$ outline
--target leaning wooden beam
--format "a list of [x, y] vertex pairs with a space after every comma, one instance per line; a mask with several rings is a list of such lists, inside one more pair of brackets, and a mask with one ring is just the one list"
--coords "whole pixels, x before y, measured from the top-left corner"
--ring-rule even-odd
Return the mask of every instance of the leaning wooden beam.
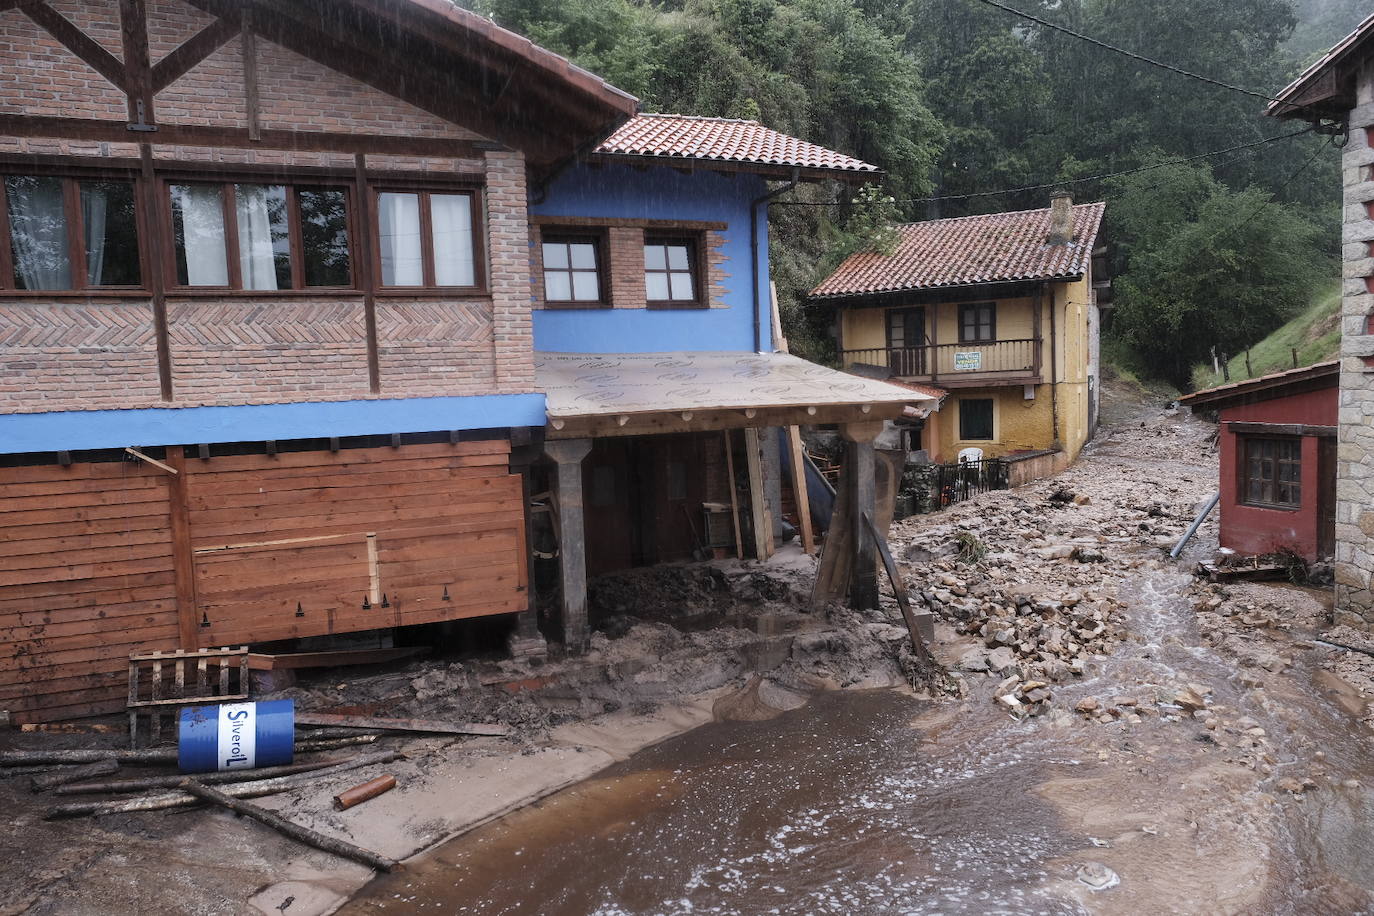
[[502, 724], [484, 723], [451, 723], [437, 720], [389, 718], [321, 713], [299, 712], [294, 716], [297, 725], [340, 726], [344, 727], [432, 733], [490, 736], [505, 736], [510, 734], [510, 727]]
[[862, 519], [868, 536], [872, 538], [880, 554], [909, 633], [914, 653], [921, 664], [929, 664], [930, 660], [928, 650], [916, 619], [911, 607], [905, 583], [895, 563], [885, 538], [881, 536], [871, 517], [867, 512], [862, 512]]
[[119, 769], [119, 763], [111, 758], [89, 764], [34, 776], [31, 782], [32, 791], [39, 792], [58, 787], [87, 778], [110, 775]]
[[[85, 816], [97, 816], [107, 814], [189, 807], [197, 803], [196, 797], [184, 791], [173, 791], [114, 801], [75, 802], [53, 806], [43, 816], [48, 820]], [[275, 794], [307, 785], [318, 779], [366, 766], [391, 762], [403, 758], [402, 754], [395, 752], [381, 752], [375, 754], [365, 755], [332, 767], [308, 773], [240, 783], [226, 786], [225, 793], [234, 797], [258, 797]]]
[[[99, 794], [114, 794], [136, 792], [162, 788], [175, 788], [186, 777], [181, 774], [157, 777], [144, 777], [60, 785], [54, 792], [59, 795]], [[313, 762], [255, 769], [201, 774], [198, 778], [206, 784], [227, 784], [292, 775], [324, 769], [350, 762], [346, 759], [333, 758]]]
[[181, 786], [188, 792], [202, 799], [224, 806], [237, 814], [249, 817], [297, 841], [380, 870], [390, 872], [400, 867], [398, 862], [345, 841], [330, 837], [290, 821], [271, 811], [251, 803], [240, 801], [224, 793], [188, 778]]

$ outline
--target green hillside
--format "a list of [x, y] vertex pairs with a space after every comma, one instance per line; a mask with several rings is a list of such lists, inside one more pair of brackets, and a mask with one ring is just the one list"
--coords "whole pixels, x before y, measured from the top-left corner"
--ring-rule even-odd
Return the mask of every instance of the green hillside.
[[[1339, 321], [1341, 298], [1339, 280], [1325, 285], [1309, 307], [1252, 347], [1249, 352], [1250, 372], [1246, 367], [1245, 353], [1234, 355], [1228, 365], [1230, 378], [1233, 382], [1294, 367], [1293, 350], [1297, 350], [1297, 366], [1305, 366], [1335, 358], [1339, 352], [1341, 334]], [[1223, 383], [1224, 378], [1209, 364], [1195, 367], [1192, 377], [1194, 388], [1201, 389]]]

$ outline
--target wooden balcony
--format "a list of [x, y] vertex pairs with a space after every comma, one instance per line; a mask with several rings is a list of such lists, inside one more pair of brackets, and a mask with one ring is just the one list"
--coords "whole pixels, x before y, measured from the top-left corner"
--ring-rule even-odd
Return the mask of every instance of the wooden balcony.
[[886, 369], [890, 377], [911, 381], [928, 383], [949, 389], [953, 388], [1037, 384], [1041, 383], [1041, 338], [1028, 338], [979, 343], [929, 345], [918, 347], [842, 350], [844, 368], [875, 367]]

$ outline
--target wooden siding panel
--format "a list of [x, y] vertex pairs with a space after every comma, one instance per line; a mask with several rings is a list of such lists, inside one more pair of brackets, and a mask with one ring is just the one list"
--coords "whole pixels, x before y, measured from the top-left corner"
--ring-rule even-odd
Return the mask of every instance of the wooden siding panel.
[[[185, 459], [184, 468], [196, 594], [196, 642], [201, 646], [247, 643], [516, 612], [527, 608], [521, 478], [508, 472], [509, 442], [492, 440], [385, 448]], [[0, 632], [0, 651], [9, 661], [0, 671], [0, 705], [21, 723], [118, 712], [125, 705], [127, 657], [133, 651], [177, 648], [179, 637], [168, 476], [138, 461], [0, 469]], [[386, 603], [371, 600], [374, 575]]]

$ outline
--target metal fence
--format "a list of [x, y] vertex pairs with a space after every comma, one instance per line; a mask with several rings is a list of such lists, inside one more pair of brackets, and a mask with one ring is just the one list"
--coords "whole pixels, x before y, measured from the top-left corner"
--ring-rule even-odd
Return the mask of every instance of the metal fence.
[[910, 497], [910, 509], [916, 513], [930, 513], [965, 500], [977, 494], [994, 490], [1009, 489], [1009, 467], [1006, 459], [990, 458], [981, 460], [955, 463], [919, 465], [909, 469], [905, 476], [903, 492]]

